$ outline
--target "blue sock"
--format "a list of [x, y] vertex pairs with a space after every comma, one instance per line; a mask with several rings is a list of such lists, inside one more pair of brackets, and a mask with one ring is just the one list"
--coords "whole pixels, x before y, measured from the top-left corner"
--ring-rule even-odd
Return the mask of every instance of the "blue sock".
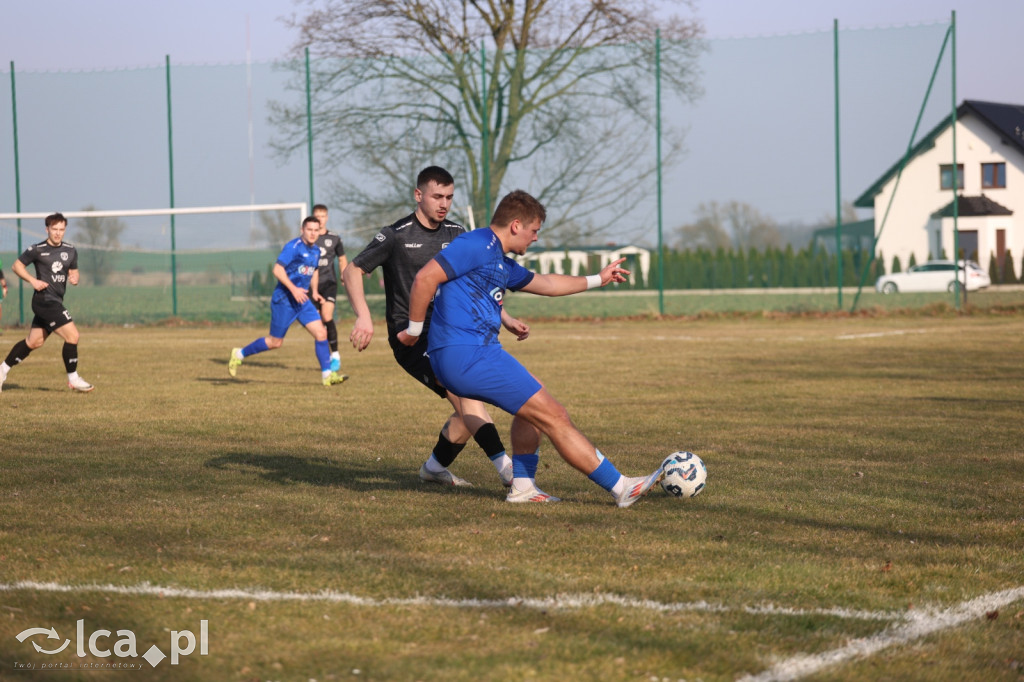
[[241, 352], [242, 356], [246, 357], [269, 350], [269, 349], [266, 343], [265, 337], [260, 337], [243, 348]]
[[316, 356], [319, 362], [321, 371], [330, 371], [330, 367], [331, 363], [330, 358], [330, 352], [329, 343], [326, 339], [322, 341], [315, 341], [315, 350]]
[[622, 476], [615, 466], [608, 459], [602, 458], [600, 465], [588, 476], [591, 480], [606, 490], [610, 492]]
[[511, 458], [513, 466], [513, 478], [526, 478], [533, 479], [535, 478], [539, 460], [539, 454], [535, 453], [529, 454], [513, 454]]

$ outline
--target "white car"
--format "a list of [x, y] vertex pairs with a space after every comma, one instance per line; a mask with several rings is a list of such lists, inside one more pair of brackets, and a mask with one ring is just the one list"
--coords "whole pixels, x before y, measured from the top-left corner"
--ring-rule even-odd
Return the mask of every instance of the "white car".
[[958, 286], [963, 286], [966, 266], [966, 287], [969, 292], [989, 286], [991, 282], [989, 275], [974, 261], [960, 261], [959, 268], [953, 261], [943, 260], [933, 260], [911, 267], [907, 272], [884, 275], [878, 278], [875, 285], [876, 291], [887, 294], [902, 292], [954, 292]]

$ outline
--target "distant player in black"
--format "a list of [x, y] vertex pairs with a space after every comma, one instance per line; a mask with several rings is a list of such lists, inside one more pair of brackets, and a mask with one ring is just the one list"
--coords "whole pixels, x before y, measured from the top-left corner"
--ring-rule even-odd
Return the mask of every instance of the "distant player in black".
[[[0, 260], [0, 304], [2, 304], [2, 300], [7, 296], [8, 291], [8, 287], [7, 282], [2, 269], [2, 260]], [[2, 317], [2, 307], [0, 307], [0, 317]]]
[[[28, 247], [13, 264], [12, 270], [33, 288], [34, 293], [31, 304], [34, 315], [27, 338], [15, 344], [0, 368], [0, 390], [12, 366], [20, 363], [34, 350], [42, 346], [52, 332], [64, 339], [62, 354], [67, 374], [68, 387], [79, 392], [91, 392], [94, 387], [79, 376], [77, 371], [79, 332], [63, 302], [67, 284], [77, 285], [79, 281], [76, 248], [63, 240], [68, 222], [61, 213], [55, 213], [45, 219], [47, 239]], [[27, 266], [35, 264], [36, 277], [29, 274]]]
[[329, 345], [331, 353], [331, 370], [337, 373], [340, 369], [340, 358], [337, 329], [334, 317], [338, 287], [338, 272], [343, 272], [347, 264], [343, 242], [339, 235], [329, 232], [327, 227], [328, 209], [324, 204], [316, 204], [313, 208], [313, 215], [321, 223], [320, 234], [316, 242], [321, 254], [318, 267], [319, 287], [318, 292], [323, 299], [315, 302], [327, 331]]
[[[440, 396], [449, 400], [455, 410], [443, 426], [432, 454], [419, 470], [421, 480], [447, 485], [466, 486], [472, 485], [447, 469], [472, 436], [492, 461], [504, 485], [511, 485], [512, 464], [485, 405], [479, 401], [462, 398], [451, 393], [438, 383], [425, 352], [430, 316], [428, 311], [419, 343], [409, 348], [397, 341], [398, 332], [407, 330], [409, 294], [416, 273], [465, 229], [446, 218], [454, 196], [454, 178], [443, 168], [432, 166], [420, 172], [414, 194], [417, 207], [414, 213], [379, 231], [366, 247], [342, 272], [346, 293], [357, 318], [349, 340], [359, 352], [369, 345], [374, 334], [373, 323], [364, 293], [363, 277], [378, 267], [382, 268], [386, 298], [386, 320], [389, 342], [397, 362], [408, 373]], [[503, 325], [522, 340], [530, 333], [527, 325], [503, 314]]]

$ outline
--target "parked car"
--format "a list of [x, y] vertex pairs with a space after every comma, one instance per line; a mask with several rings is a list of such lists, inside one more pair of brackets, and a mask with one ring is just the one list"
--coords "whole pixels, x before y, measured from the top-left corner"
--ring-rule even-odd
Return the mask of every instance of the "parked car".
[[880, 276], [875, 285], [876, 291], [887, 294], [902, 292], [953, 292], [959, 286], [963, 286], [965, 267], [966, 269], [966, 287], [969, 292], [987, 287], [991, 284], [990, 276], [974, 261], [960, 261], [959, 266], [950, 260], [933, 260], [912, 267], [906, 272]]

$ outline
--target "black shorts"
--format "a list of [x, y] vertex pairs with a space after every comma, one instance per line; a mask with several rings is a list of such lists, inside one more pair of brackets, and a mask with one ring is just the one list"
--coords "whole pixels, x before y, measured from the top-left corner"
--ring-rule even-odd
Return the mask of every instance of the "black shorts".
[[62, 301], [51, 299], [38, 300], [33, 299], [31, 308], [34, 314], [31, 324], [31, 328], [41, 328], [48, 334], [73, 321], [70, 314], [64, 306]]
[[394, 356], [399, 365], [409, 374], [418, 381], [443, 398], [447, 398], [447, 389], [438, 383], [426, 352], [427, 342], [425, 335], [420, 337], [416, 344], [410, 347], [402, 344], [394, 337], [389, 335], [389, 343], [393, 351]]
[[[332, 303], [336, 303], [336, 301], [338, 290], [338, 285], [337, 281], [330, 281], [328, 282], [320, 282], [318, 285], [318, 292], [323, 298]], [[320, 302], [314, 302], [319, 310]], [[312, 299], [311, 294], [310, 297]]]

